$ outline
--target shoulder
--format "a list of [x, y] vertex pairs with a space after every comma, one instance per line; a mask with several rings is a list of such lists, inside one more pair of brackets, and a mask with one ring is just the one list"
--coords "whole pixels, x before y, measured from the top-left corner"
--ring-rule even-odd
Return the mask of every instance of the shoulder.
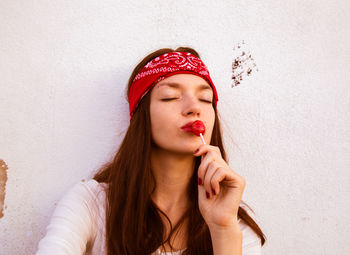
[[240, 228], [242, 232], [243, 238], [242, 243], [242, 247], [248, 247], [258, 245], [256, 246], [261, 246], [261, 240], [260, 238], [248, 224], [247, 224], [242, 220], [240, 219], [238, 220]]
[[[242, 232], [243, 237], [242, 244], [242, 248], [245, 249], [253, 249], [260, 250], [261, 246], [261, 240], [260, 238], [255, 232], [244, 220], [240, 219], [239, 218], [238, 222]], [[257, 221], [256, 215], [254, 213], [251, 209], [244, 204], [241, 203], [241, 207], [243, 207], [252, 218], [255, 221]]]
[[106, 192], [107, 184], [105, 183], [100, 183], [93, 179], [88, 179], [90, 180], [82, 180], [74, 185], [72, 189], [75, 190], [88, 197], [98, 198]]
[[87, 243], [95, 239], [99, 232], [99, 227], [104, 225], [104, 217], [105, 193], [104, 191], [105, 185], [101, 184], [94, 180], [89, 180], [87, 181], [80, 181], [67, 190], [63, 197], [59, 201], [51, 217], [50, 223], [47, 227], [47, 232], [44, 238], [40, 241], [37, 254], [82, 254], [86, 248]]
[[86, 210], [93, 212], [100, 209], [104, 207], [105, 201], [105, 197], [106, 183], [99, 183], [93, 179], [87, 180], [82, 180], [76, 183], [70, 188], [66, 191], [64, 195], [59, 202], [58, 206], [62, 207], [62, 205], [70, 208], [75, 211]]
[[93, 179], [88, 179], [90, 180], [82, 180], [77, 183], [71, 188], [67, 191], [66, 196], [79, 199], [85, 201], [89, 206], [93, 203], [95, 203], [99, 204], [104, 203], [106, 191], [107, 186], [106, 183], [100, 183]]

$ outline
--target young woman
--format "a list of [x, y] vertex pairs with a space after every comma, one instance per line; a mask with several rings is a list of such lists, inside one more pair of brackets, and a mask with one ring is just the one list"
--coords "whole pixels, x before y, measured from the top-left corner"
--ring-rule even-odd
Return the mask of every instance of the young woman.
[[[90, 180], [77, 183], [58, 203], [47, 229], [47, 234], [40, 242], [37, 254], [89, 254], [128, 255], [158, 254], [233, 255], [239, 254], [250, 255], [261, 254], [261, 247], [265, 241], [265, 236], [254, 220], [252, 210], [241, 200], [245, 185], [245, 179], [230, 168], [226, 161], [217, 109], [218, 94], [207, 69], [194, 49], [183, 47], [174, 50], [166, 48], [158, 50], [148, 55], [137, 65], [129, 79], [127, 93], [130, 109], [130, 123], [125, 136], [113, 160], [101, 168]], [[196, 120], [204, 124], [205, 130], [201, 130], [202, 137], [195, 133], [192, 125]]]

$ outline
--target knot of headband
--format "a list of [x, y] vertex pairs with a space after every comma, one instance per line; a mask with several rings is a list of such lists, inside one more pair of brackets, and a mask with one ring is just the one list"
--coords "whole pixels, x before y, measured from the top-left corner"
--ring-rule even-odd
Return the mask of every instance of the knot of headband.
[[218, 98], [216, 89], [210, 77], [208, 69], [201, 60], [192, 54], [187, 52], [169, 52], [153, 59], [145, 65], [135, 77], [130, 88], [128, 97], [129, 101], [130, 118], [131, 118], [137, 106], [143, 97], [143, 96], [147, 94], [153, 86], [163, 79], [172, 75], [183, 73], [190, 73], [202, 77], [209, 83], [213, 90], [215, 105], [217, 104]]

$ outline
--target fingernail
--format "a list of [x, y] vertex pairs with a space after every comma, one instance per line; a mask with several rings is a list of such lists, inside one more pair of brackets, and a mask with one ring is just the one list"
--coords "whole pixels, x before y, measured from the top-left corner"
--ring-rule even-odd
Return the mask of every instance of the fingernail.
[[199, 149], [198, 149], [193, 153], [195, 154], [199, 152]]
[[216, 193], [214, 189], [212, 189], [212, 192], [215, 196], [216, 194]]
[[209, 194], [206, 190], [206, 194], [207, 200], [209, 198]]
[[198, 178], [198, 185], [202, 185], [202, 179], [200, 178]]

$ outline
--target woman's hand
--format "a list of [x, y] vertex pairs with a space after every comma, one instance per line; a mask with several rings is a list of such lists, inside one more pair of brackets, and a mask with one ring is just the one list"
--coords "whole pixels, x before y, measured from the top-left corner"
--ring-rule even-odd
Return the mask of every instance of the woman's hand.
[[202, 160], [198, 170], [198, 199], [200, 211], [209, 228], [224, 228], [238, 225], [238, 210], [245, 186], [245, 179], [233, 171], [222, 158], [220, 150], [217, 146], [202, 144], [194, 154], [196, 156], [202, 156]]

